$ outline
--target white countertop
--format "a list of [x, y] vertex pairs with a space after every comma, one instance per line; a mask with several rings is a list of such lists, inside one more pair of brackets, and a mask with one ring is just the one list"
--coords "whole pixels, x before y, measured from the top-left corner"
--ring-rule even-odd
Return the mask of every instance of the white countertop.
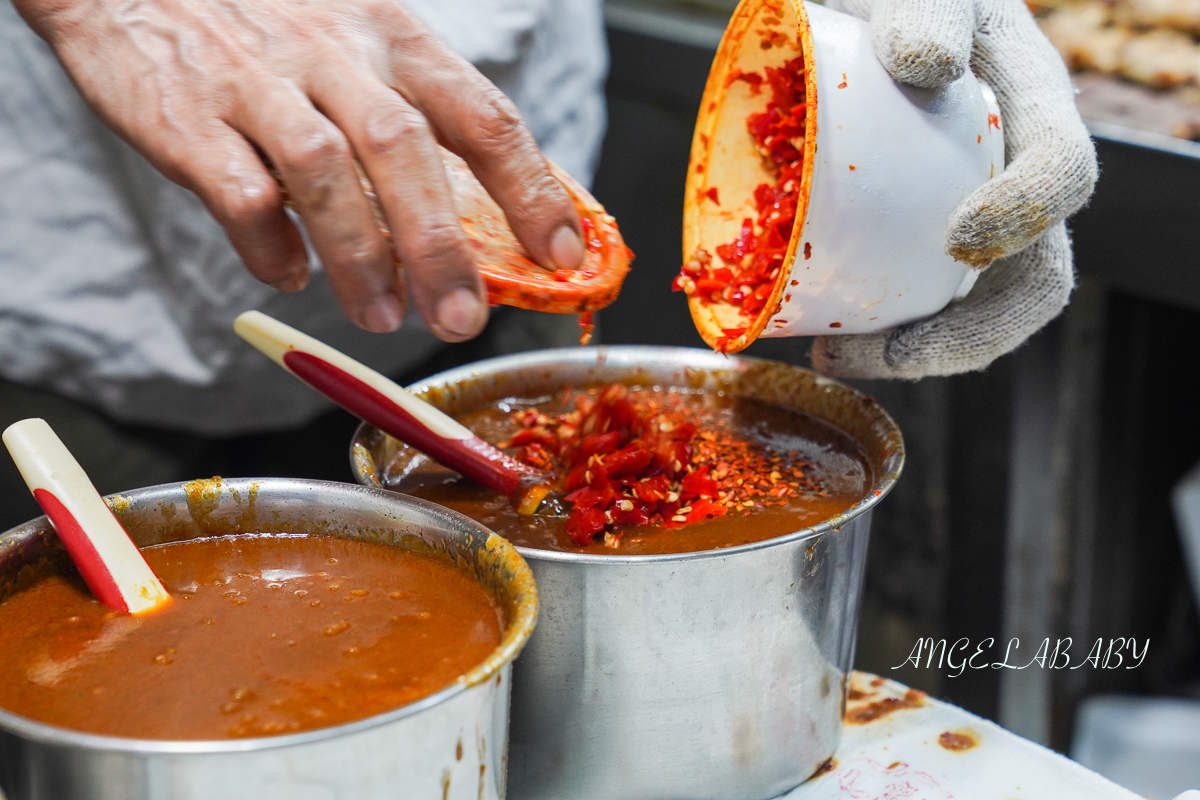
[[[910, 708], [900, 707], [869, 722], [855, 724], [852, 719], [872, 709], [883, 709], [906, 696], [908, 687], [864, 673], [853, 673], [851, 697], [841, 745], [828, 770], [785, 795], [781, 800], [947, 800], [954, 797], [975, 800], [1144, 800], [1140, 797], [1046, 748], [1015, 735], [986, 720], [917, 692], [908, 696], [920, 705]], [[941, 742], [944, 733], [948, 744], [959, 744], [967, 749], [950, 749]]]

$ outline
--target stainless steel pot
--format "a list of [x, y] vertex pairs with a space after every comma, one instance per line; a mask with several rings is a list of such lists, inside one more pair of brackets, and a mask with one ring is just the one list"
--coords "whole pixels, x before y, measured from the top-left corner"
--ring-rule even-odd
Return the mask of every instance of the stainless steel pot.
[[[773, 797], [803, 782], [837, 748], [848, 675], [852, 666], [871, 510], [893, 486], [904, 462], [902, 437], [891, 418], [869, 398], [810, 371], [772, 362], [680, 348], [604, 347], [544, 351], [484, 361], [432, 377], [413, 390], [453, 414], [509, 396], [549, 394], [563, 387], [612, 381], [728, 392], [802, 410], [837, 425], [861, 443], [877, 478], [873, 490], [848, 512], [810, 528], [764, 542], [708, 552], [647, 556], [586, 555], [518, 548], [533, 568], [542, 600], [542, 619], [514, 673], [510, 787], [520, 800], [703, 800], [756, 800]], [[363, 425], [351, 445], [351, 465], [360, 483], [391, 486], [411, 451], [373, 428]]]
[[[507, 626], [503, 641], [487, 660], [452, 686], [407, 706], [350, 724], [280, 737], [214, 741], [153, 741], [93, 735], [53, 727], [0, 710], [0, 788], [9, 800], [392, 800], [415, 798], [504, 798], [511, 663], [529, 638], [537, 616], [537, 596], [530, 570], [511, 545], [466, 518], [426, 502], [348, 484], [286, 479], [214, 479], [147, 488], [108, 498], [109, 504], [139, 546], [183, 539], [246, 532], [303, 532], [377, 541], [435, 555], [472, 572], [506, 610]], [[0, 535], [0, 599], [13, 590], [22, 568], [47, 558], [64, 558], [62, 547], [44, 517]]]

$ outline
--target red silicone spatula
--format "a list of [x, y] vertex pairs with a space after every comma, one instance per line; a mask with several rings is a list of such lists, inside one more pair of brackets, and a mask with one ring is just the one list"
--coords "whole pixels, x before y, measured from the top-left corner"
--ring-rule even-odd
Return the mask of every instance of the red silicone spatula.
[[415, 448], [477, 483], [507, 495], [519, 513], [531, 514], [538, 510], [551, 490], [553, 482], [549, 476], [517, 461], [480, 439], [470, 430], [438, 409], [413, 395], [381, 374], [325, 344], [258, 311], [247, 311], [235, 319], [234, 330], [244, 339], [294, 375], [354, 415]]
[[15, 423], [4, 431], [2, 438], [25, 481], [62, 541], [84, 580], [98, 600], [115, 610], [136, 614], [152, 611], [169, 602], [170, 596], [77, 462], [48, 424], [42, 419], [32, 418]]

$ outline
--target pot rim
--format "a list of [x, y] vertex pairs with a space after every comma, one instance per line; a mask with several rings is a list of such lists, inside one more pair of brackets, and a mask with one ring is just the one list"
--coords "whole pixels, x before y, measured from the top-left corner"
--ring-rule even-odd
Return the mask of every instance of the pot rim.
[[[664, 554], [616, 555], [565, 552], [513, 546], [524, 557], [529, 560], [617, 566], [688, 562], [723, 558], [783, 545], [837, 531], [846, 523], [874, 508], [893, 488], [903, 469], [905, 454], [902, 436], [896, 423], [884, 409], [858, 390], [803, 367], [785, 364], [787, 368], [812, 374], [818, 385], [847, 394], [861, 403], [869, 403], [895, 439], [894, 449], [886, 456], [881, 473], [863, 498], [844, 512], [816, 524], [776, 538], [719, 549]], [[767, 359], [738, 355], [728, 355], [696, 348], [636, 345], [602, 345], [593, 347], [546, 349], [482, 360], [438, 373], [408, 387], [411, 392], [420, 396], [437, 387], [474, 380], [484, 376], [518, 368], [550, 367], [564, 362], [603, 365], [628, 365], [631, 370], [657, 356], [662, 360], [677, 359], [680, 369], [712, 371], [756, 364], [783, 364]], [[349, 453], [352, 471], [359, 484], [374, 487], [366, 476], [367, 461], [356, 452], [356, 446], [373, 427], [364, 421], [357, 427], [350, 444]]]
[[[366, 493], [392, 504], [414, 506], [436, 517], [444, 517], [454, 524], [486, 534], [485, 547], [488, 553], [510, 562], [517, 595], [516, 611], [499, 645], [478, 665], [452, 685], [418, 700], [383, 713], [339, 725], [286, 735], [237, 739], [199, 740], [169, 740], [129, 738], [84, 732], [40, 722], [0, 708], [0, 731], [41, 743], [89, 750], [151, 755], [210, 755], [249, 752], [313, 743], [360, 732], [416, 715], [492, 678], [520, 654], [535, 627], [538, 607], [537, 591], [531, 570], [513, 545], [470, 518], [420, 498], [356, 484], [297, 478], [221, 478], [221, 486], [262, 501], [264, 489], [308, 489], [344, 496]], [[122, 507], [132, 502], [153, 504], [162, 501], [191, 481], [155, 485], [104, 497], [110, 507]], [[0, 534], [0, 542], [23, 531], [54, 533], [44, 515]]]

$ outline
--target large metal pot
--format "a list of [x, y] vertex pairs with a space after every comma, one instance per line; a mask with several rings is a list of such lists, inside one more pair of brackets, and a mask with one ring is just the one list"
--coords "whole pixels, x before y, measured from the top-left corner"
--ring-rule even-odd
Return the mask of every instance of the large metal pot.
[[[57, 728], [0, 710], [0, 788], [9, 800], [375, 800], [406, 798], [504, 798], [511, 663], [529, 638], [537, 616], [537, 594], [528, 566], [507, 542], [464, 517], [423, 501], [347, 484], [270, 478], [200, 481], [147, 488], [108, 498], [109, 504], [139, 546], [191, 538], [247, 532], [298, 532], [371, 540], [435, 555], [472, 572], [505, 609], [508, 624], [500, 646], [460, 682], [410, 705], [349, 724], [292, 735], [265, 738], [213, 741], [154, 741], [101, 736]], [[22, 568], [48, 558], [64, 558], [63, 548], [44, 517], [0, 535], [0, 599], [13, 589]]]
[[[852, 666], [871, 511], [897, 480], [904, 459], [901, 434], [886, 413], [869, 398], [807, 370], [778, 363], [682, 348], [603, 347], [543, 351], [479, 362], [429, 378], [413, 390], [453, 414], [509, 396], [548, 394], [565, 387], [612, 381], [728, 392], [803, 410], [842, 428], [862, 444], [877, 479], [872, 491], [844, 515], [774, 540], [714, 551], [654, 556], [587, 555], [518, 548], [534, 570], [543, 604], [540, 625], [514, 672], [510, 787], [520, 800], [703, 800], [758, 800], [775, 796], [803, 782], [835, 750], [840, 734], [847, 676]], [[411, 451], [365, 424], [358, 430], [351, 448], [352, 467], [361, 483], [390, 486]]]

